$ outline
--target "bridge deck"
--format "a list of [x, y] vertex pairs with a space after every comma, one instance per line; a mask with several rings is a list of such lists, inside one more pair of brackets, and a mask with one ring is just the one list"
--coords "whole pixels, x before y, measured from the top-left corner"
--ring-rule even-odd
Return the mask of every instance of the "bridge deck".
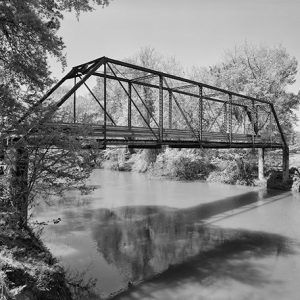
[[206, 148], [282, 148], [283, 146], [279, 138], [271, 140], [269, 137], [264, 137], [261, 135], [254, 135], [235, 133], [213, 132], [202, 132], [202, 139], [199, 132], [193, 132], [183, 129], [163, 129], [163, 136], [159, 139], [159, 128], [136, 127], [104, 125], [94, 125], [62, 123], [46, 123], [44, 129], [48, 128], [52, 130], [67, 132], [72, 135], [72, 132], [80, 138], [87, 141], [92, 140], [96, 141], [103, 145], [126, 145], [130, 147], [143, 148], [161, 147], [163, 144], [171, 147]]

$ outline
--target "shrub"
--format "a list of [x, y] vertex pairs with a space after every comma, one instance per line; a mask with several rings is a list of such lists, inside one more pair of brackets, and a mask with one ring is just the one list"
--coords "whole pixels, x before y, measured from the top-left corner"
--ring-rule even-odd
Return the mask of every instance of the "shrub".
[[226, 165], [224, 169], [218, 165], [218, 169], [210, 173], [207, 180], [211, 182], [217, 182], [229, 184], [252, 185], [254, 185], [254, 180], [256, 176], [257, 172], [257, 166], [252, 162], [243, 159], [237, 156], [232, 160], [226, 161]]
[[187, 180], [200, 179], [205, 179], [208, 175], [214, 168], [213, 164], [197, 150], [182, 150], [166, 149], [166, 151], [158, 155], [156, 162], [152, 165], [151, 170], [151, 174], [162, 176], [166, 176], [172, 178]]
[[149, 164], [146, 159], [146, 155], [145, 151], [140, 151], [132, 155], [131, 159], [130, 157], [130, 161], [132, 164], [132, 170], [138, 172], [143, 173], [147, 171], [149, 167]]
[[106, 169], [121, 171], [131, 171], [132, 167], [132, 163], [129, 158], [129, 160], [128, 161], [129, 156], [127, 150], [123, 148], [112, 148], [104, 151], [104, 153], [103, 157], [104, 161], [101, 165]]

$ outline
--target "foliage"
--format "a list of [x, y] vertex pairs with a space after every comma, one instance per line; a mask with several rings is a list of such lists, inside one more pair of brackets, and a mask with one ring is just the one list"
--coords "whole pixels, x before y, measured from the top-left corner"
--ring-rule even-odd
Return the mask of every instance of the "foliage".
[[107, 149], [103, 151], [103, 159], [104, 161], [102, 165], [104, 168], [112, 170], [125, 171], [131, 171], [132, 167], [132, 161], [128, 161], [129, 157], [129, 152], [128, 154], [127, 149], [121, 148], [110, 148], [112, 149]]
[[151, 169], [152, 174], [173, 178], [187, 180], [201, 179], [205, 179], [208, 175], [214, 168], [208, 158], [197, 151], [191, 150], [176, 150], [166, 149], [166, 151], [158, 155], [156, 162], [153, 165]]
[[[293, 170], [292, 171], [293, 171], [292, 178], [292, 185], [291, 190], [293, 191], [300, 192], [300, 174], [298, 170], [299, 169], [293, 168], [292, 169], [295, 169]], [[290, 168], [290, 172], [291, 170]]]
[[194, 68], [193, 75], [194, 78], [207, 83], [226, 89], [268, 101], [274, 103], [277, 114], [282, 123], [285, 132], [292, 131], [292, 126], [297, 119], [293, 110], [298, 107], [300, 99], [300, 94], [297, 95], [288, 91], [288, 87], [292, 85], [296, 80], [297, 68], [297, 62], [296, 58], [289, 55], [284, 47], [280, 46], [273, 47], [261, 46], [254, 46], [247, 43], [245, 43], [227, 52], [222, 62], [208, 68]]
[[[145, 173], [150, 167], [151, 169], [151, 165], [156, 159], [156, 151], [153, 149], [146, 151], [139, 151], [131, 156], [130, 161], [132, 164], [132, 170], [141, 173]], [[149, 159], [151, 155], [151, 153], [153, 154], [152, 157], [152, 159]]]
[[[4, 140], [8, 127], [21, 135], [26, 135], [28, 128], [26, 123], [16, 127], [17, 121], [26, 109], [39, 99], [48, 87], [53, 83], [47, 59], [49, 55], [57, 59], [63, 67], [67, 66], [64, 51], [64, 43], [58, 33], [63, 17], [63, 12], [74, 11], [78, 17], [80, 13], [93, 10], [96, 5], [107, 5], [110, 0], [82, 0], [76, 1], [66, 0], [53, 0], [49, 1], [39, 0], [10, 1], [0, 1], [0, 110], [1, 136]], [[94, 157], [94, 153], [80, 150], [82, 143], [68, 133], [58, 131], [54, 128], [52, 132], [41, 132], [46, 136], [41, 140], [33, 138], [29, 139], [25, 138], [15, 145], [15, 149], [6, 149], [6, 161], [8, 165], [14, 165], [16, 156], [14, 152], [18, 152], [22, 148], [28, 159], [29, 170], [24, 177], [24, 184], [26, 188], [9, 179], [11, 184], [10, 190], [22, 193], [17, 202], [23, 202], [23, 206], [29, 204], [33, 197], [37, 193], [59, 192], [75, 185], [81, 185], [88, 176], [91, 170], [91, 164], [85, 162], [91, 161]], [[37, 118], [44, 111], [45, 107], [43, 107], [33, 115]], [[34, 127], [35, 132], [41, 128], [39, 122], [35, 121]], [[0, 152], [4, 146], [0, 144]], [[6, 196], [2, 192], [1, 199]], [[5, 186], [2, 190], [7, 190]]]
[[221, 159], [219, 158], [214, 161], [216, 168], [217, 169], [210, 173], [207, 179], [210, 182], [217, 182], [229, 184], [252, 185], [254, 185], [254, 180], [257, 176], [257, 165], [250, 160], [244, 158], [239, 155], [235, 155], [231, 160], [225, 158]]
[[64, 42], [58, 33], [63, 17], [63, 12], [70, 11], [75, 11], [78, 17], [81, 12], [90, 11], [94, 9], [95, 5], [107, 5], [109, 0], [82, 0], [76, 1], [66, 0], [53, 0], [49, 1], [39, 0], [11, 0], [0, 2], [0, 108], [0, 122], [7, 126], [13, 124], [20, 116], [23, 109], [34, 103], [53, 82], [49, 68], [48, 57], [51, 56], [57, 59], [64, 68], [66, 65], [66, 60], [64, 52]]
[[1, 1], [0, 6], [0, 36], [2, 42], [0, 46], [1, 68], [1, 75], [5, 78], [10, 79], [19, 86], [28, 84], [32, 89], [41, 88], [49, 84], [49, 67], [47, 61], [47, 55], [49, 54], [59, 59], [62, 64], [65, 65], [65, 58], [63, 53], [64, 45], [62, 38], [57, 34], [63, 18], [63, 12], [75, 10], [78, 15], [82, 11], [91, 11], [94, 4], [101, 5], [107, 5], [109, 0], [81, 0], [77, 1], [65, 0], [38, 1], [32, 0], [26, 0], [22, 1], [14, 0], [9, 1]]
[[[3, 242], [0, 245], [0, 299], [43, 299], [48, 300], [53, 299], [70, 300], [71, 296], [66, 284], [63, 270], [56, 262], [49, 251], [43, 245], [40, 240], [35, 237], [30, 229], [26, 227], [21, 228], [17, 226], [17, 219], [15, 214], [10, 210], [3, 208], [0, 213], [1, 227], [1, 238]], [[1, 298], [2, 292], [6, 298]]]
[[[17, 209], [23, 224], [27, 218], [27, 207], [36, 204], [35, 197], [39, 196], [37, 200], [46, 200], [47, 196], [57, 194], [62, 195], [64, 191], [77, 187], [83, 194], [89, 190], [85, 183], [94, 167], [99, 163], [99, 157], [98, 150], [93, 148], [92, 144], [90, 149], [84, 149], [86, 144], [78, 140], [77, 137], [86, 133], [81, 129], [80, 132], [70, 132], [67, 134], [62, 131], [56, 130], [49, 130], [47, 135], [43, 130], [40, 137], [24, 139], [22, 146], [17, 144], [7, 149], [5, 157], [5, 161], [6, 165], [10, 166], [2, 177], [3, 183], [3, 192], [0, 196], [1, 202], [9, 203]], [[15, 169], [20, 168], [23, 159], [26, 160], [26, 168], [29, 168], [24, 177]], [[18, 155], [20, 148], [23, 151], [24, 157]]]

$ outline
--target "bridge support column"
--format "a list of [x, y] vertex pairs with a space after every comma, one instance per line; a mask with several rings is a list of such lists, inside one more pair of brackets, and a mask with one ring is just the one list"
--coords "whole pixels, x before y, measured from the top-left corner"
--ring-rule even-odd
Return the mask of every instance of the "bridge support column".
[[283, 156], [282, 167], [283, 171], [282, 178], [284, 183], [288, 181], [289, 177], [289, 151], [288, 147], [287, 147], [283, 149]]
[[265, 179], [264, 176], [264, 163], [265, 149], [263, 148], [258, 148], [258, 178], [259, 180], [263, 180]]
[[28, 215], [28, 176], [29, 160], [29, 156], [28, 149], [24, 146], [20, 146], [16, 148], [12, 148], [8, 150], [8, 161], [10, 165], [9, 176], [9, 186], [10, 198], [14, 207], [17, 211], [19, 215], [21, 224], [26, 224]]

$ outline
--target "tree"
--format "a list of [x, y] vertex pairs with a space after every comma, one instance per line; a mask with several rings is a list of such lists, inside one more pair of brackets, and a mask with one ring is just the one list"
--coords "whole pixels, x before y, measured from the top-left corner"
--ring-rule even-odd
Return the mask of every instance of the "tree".
[[[48, 1], [40, 0], [6, 0], [0, 2], [0, 121], [3, 125], [0, 130], [1, 142], [5, 136], [4, 132], [13, 125], [17, 125], [17, 121], [27, 108], [40, 98], [45, 91], [54, 81], [51, 76], [47, 59], [49, 55], [55, 58], [61, 63], [62, 67], [66, 67], [66, 62], [63, 39], [57, 34], [65, 11], [74, 11], [79, 18], [80, 13], [93, 10], [96, 5], [108, 6], [109, 0], [52, 0]], [[8, 175], [10, 183], [10, 201], [20, 215], [22, 223], [27, 223], [27, 210], [31, 195], [38, 186], [43, 186], [42, 190], [46, 191], [54, 187], [68, 188], [74, 184], [78, 184], [88, 176], [91, 166], [83, 164], [86, 152], [81, 151], [80, 143], [74, 138], [68, 136], [54, 128], [54, 130], [48, 132], [46, 139], [23, 139], [15, 145], [15, 149], [7, 149], [6, 162], [12, 165], [11, 171]], [[26, 133], [26, 121], [23, 125], [13, 129], [21, 134]], [[0, 188], [2, 201], [5, 195], [4, 188]], [[34, 116], [38, 116], [41, 111], [36, 111]]]
[[292, 85], [296, 80], [297, 68], [297, 62], [296, 58], [289, 55], [284, 47], [280, 46], [273, 47], [261, 46], [254, 46], [247, 43], [234, 48], [233, 50], [227, 51], [222, 62], [208, 68], [194, 68], [193, 77], [200, 81], [226, 89], [250, 96], [270, 101], [274, 104], [277, 113], [285, 132], [291, 132], [296, 120], [296, 116], [294, 110], [298, 107], [300, 100], [300, 96], [288, 91], [288, 87]]
[[38, 93], [42, 91], [54, 82], [50, 76], [49, 66], [47, 60], [48, 55], [55, 57], [61, 63], [63, 67], [67, 64], [63, 50], [65, 46], [62, 39], [58, 34], [64, 11], [75, 11], [77, 16], [83, 11], [91, 11], [95, 5], [107, 5], [109, 0], [81, 0], [77, 1], [67, 0], [53, 0], [49, 1], [37, 0], [26, 0], [22, 1], [14, 0], [8, 1], [0, 1], [0, 77], [1, 81], [0, 90], [0, 99], [2, 103], [8, 94], [17, 102], [27, 100], [34, 101]]

